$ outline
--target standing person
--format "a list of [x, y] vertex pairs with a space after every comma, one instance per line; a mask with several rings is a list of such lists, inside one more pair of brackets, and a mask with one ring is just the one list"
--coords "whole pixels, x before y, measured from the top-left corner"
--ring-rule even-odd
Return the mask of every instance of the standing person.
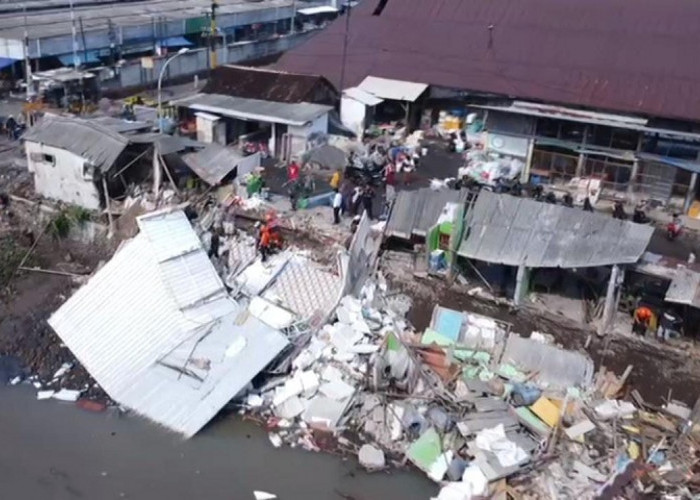
[[218, 257], [219, 253], [220, 241], [219, 229], [215, 229], [212, 233], [209, 251], [207, 256], [211, 259], [213, 257]]
[[298, 181], [300, 176], [300, 167], [296, 161], [297, 160], [292, 160], [288, 167], [287, 176], [288, 174], [288, 182], [292, 183]]
[[368, 183], [363, 189], [361, 197], [362, 201], [362, 205], [369, 219], [372, 220], [373, 218], [372, 206], [373, 206], [374, 191]]
[[389, 162], [386, 167], [385, 172], [385, 195], [386, 203], [389, 204], [393, 201], [396, 195], [396, 168], [393, 162]]
[[640, 306], [634, 311], [633, 324], [632, 332], [638, 335], [644, 337], [651, 323], [653, 317], [653, 313], [650, 308], [644, 306]]
[[594, 210], [589, 197], [585, 197], [583, 205], [583, 210], [589, 212], [594, 212]]
[[354, 217], [354, 215], [358, 215], [359, 209], [362, 199], [363, 188], [359, 186], [355, 186], [352, 196], [351, 201], [351, 213]]
[[338, 168], [334, 173], [331, 178], [329, 183], [332, 190], [338, 190], [340, 186], [341, 180], [341, 169]]
[[661, 315], [659, 321], [659, 325], [657, 331], [657, 339], [662, 342], [666, 342], [670, 340], [672, 332], [677, 331], [676, 325], [678, 325], [680, 321], [679, 318], [669, 311], [664, 311]]
[[346, 179], [345, 178], [342, 182], [339, 190], [342, 197], [341, 212], [342, 215], [349, 215], [351, 212], [352, 199], [354, 190], [351, 182]]
[[335, 194], [334, 194], [332, 202], [333, 214], [333, 224], [338, 225], [340, 222], [340, 215], [342, 204], [342, 196], [337, 188], [333, 190]]
[[266, 224], [261, 227], [260, 235], [259, 250], [261, 254], [261, 258], [262, 262], [266, 262], [268, 257], [271, 252], [270, 246], [271, 240], [270, 228]]

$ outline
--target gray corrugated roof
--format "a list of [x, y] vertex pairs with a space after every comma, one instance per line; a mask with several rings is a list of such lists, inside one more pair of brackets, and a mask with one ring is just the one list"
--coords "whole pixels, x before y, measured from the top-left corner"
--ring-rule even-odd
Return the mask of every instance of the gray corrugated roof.
[[210, 144], [202, 150], [186, 154], [182, 156], [183, 161], [202, 179], [211, 185], [216, 185], [222, 181], [236, 166], [244, 157], [233, 150], [216, 144]]
[[241, 305], [231, 299], [191, 225], [182, 211], [161, 210], [137, 218], [140, 233], [126, 244], [81, 288], [50, 317], [49, 324], [99, 384], [118, 403], [186, 437], [194, 435], [287, 345], [287, 340], [282, 334], [249, 315]]
[[467, 197], [467, 191], [445, 190], [435, 190], [428, 188], [423, 188], [416, 191], [402, 191], [398, 193], [387, 224], [387, 235], [411, 240], [412, 235], [425, 236], [427, 232], [436, 222], [441, 212], [447, 203], [459, 202], [464, 203]]
[[129, 143], [128, 139], [113, 130], [98, 123], [81, 119], [55, 116], [46, 116], [38, 124], [28, 130], [23, 136], [23, 140], [39, 143], [67, 150], [84, 158], [103, 171], [109, 170]]
[[676, 303], [691, 305], [695, 307], [700, 307], [700, 274], [686, 268], [680, 267], [677, 268], [665, 297], [665, 301]]
[[466, 223], [468, 230], [458, 252], [461, 256], [489, 262], [516, 266], [578, 268], [637, 262], [648, 245], [653, 232], [653, 227], [614, 219], [608, 215], [586, 212], [578, 209], [543, 203], [528, 199], [482, 191], [473, 207], [467, 214]]
[[235, 97], [216, 94], [198, 94], [186, 98], [174, 101], [170, 104], [177, 106], [187, 107], [194, 110], [208, 112], [230, 117], [246, 120], [280, 123], [295, 126], [301, 126], [317, 118], [330, 111], [333, 107], [324, 105], [308, 103], [283, 103]]

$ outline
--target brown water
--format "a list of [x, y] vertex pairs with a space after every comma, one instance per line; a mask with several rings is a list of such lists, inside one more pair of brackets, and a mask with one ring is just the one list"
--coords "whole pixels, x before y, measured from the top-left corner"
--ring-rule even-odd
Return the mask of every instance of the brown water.
[[367, 474], [360, 469], [355, 459], [344, 460], [328, 455], [287, 448], [273, 449], [264, 431], [249, 423], [226, 419], [215, 422], [194, 438], [186, 441], [139, 418], [110, 412], [97, 414], [80, 410], [72, 404], [53, 401], [35, 401], [35, 392], [28, 387], [0, 387], [0, 498], [10, 500], [116, 499], [173, 500], [241, 500], [252, 499], [254, 489], [276, 494], [280, 500], [359, 500], [428, 499], [437, 493], [437, 487], [419, 473], [403, 472]]

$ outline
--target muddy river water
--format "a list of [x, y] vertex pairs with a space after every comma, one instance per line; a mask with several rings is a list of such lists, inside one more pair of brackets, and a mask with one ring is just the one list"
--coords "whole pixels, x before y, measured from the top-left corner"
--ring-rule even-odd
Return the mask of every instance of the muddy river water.
[[359, 500], [428, 499], [437, 493], [437, 486], [417, 472], [405, 471], [369, 474], [361, 470], [354, 458], [345, 460], [329, 455], [288, 448], [273, 449], [264, 431], [253, 424], [223, 417], [210, 425], [193, 439], [186, 441], [137, 417], [120, 415], [116, 412], [90, 413], [68, 403], [35, 400], [35, 391], [28, 387], [0, 387], [0, 498], [8, 500], [142, 499], [147, 500], [240, 500], [253, 499], [253, 490], [261, 490], [276, 494], [280, 500]]

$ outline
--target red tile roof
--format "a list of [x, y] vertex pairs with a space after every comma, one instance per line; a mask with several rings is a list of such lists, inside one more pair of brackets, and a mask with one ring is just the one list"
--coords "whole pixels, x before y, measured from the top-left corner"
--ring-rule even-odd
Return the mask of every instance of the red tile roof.
[[[700, 2], [695, 0], [388, 0], [380, 15], [372, 15], [380, 0], [366, 0], [352, 11], [344, 87], [356, 86], [368, 75], [427, 83], [447, 87], [591, 108], [681, 119], [700, 120]], [[328, 29], [283, 56], [276, 67], [295, 72], [321, 74], [339, 86], [346, 20], [342, 15]]]

